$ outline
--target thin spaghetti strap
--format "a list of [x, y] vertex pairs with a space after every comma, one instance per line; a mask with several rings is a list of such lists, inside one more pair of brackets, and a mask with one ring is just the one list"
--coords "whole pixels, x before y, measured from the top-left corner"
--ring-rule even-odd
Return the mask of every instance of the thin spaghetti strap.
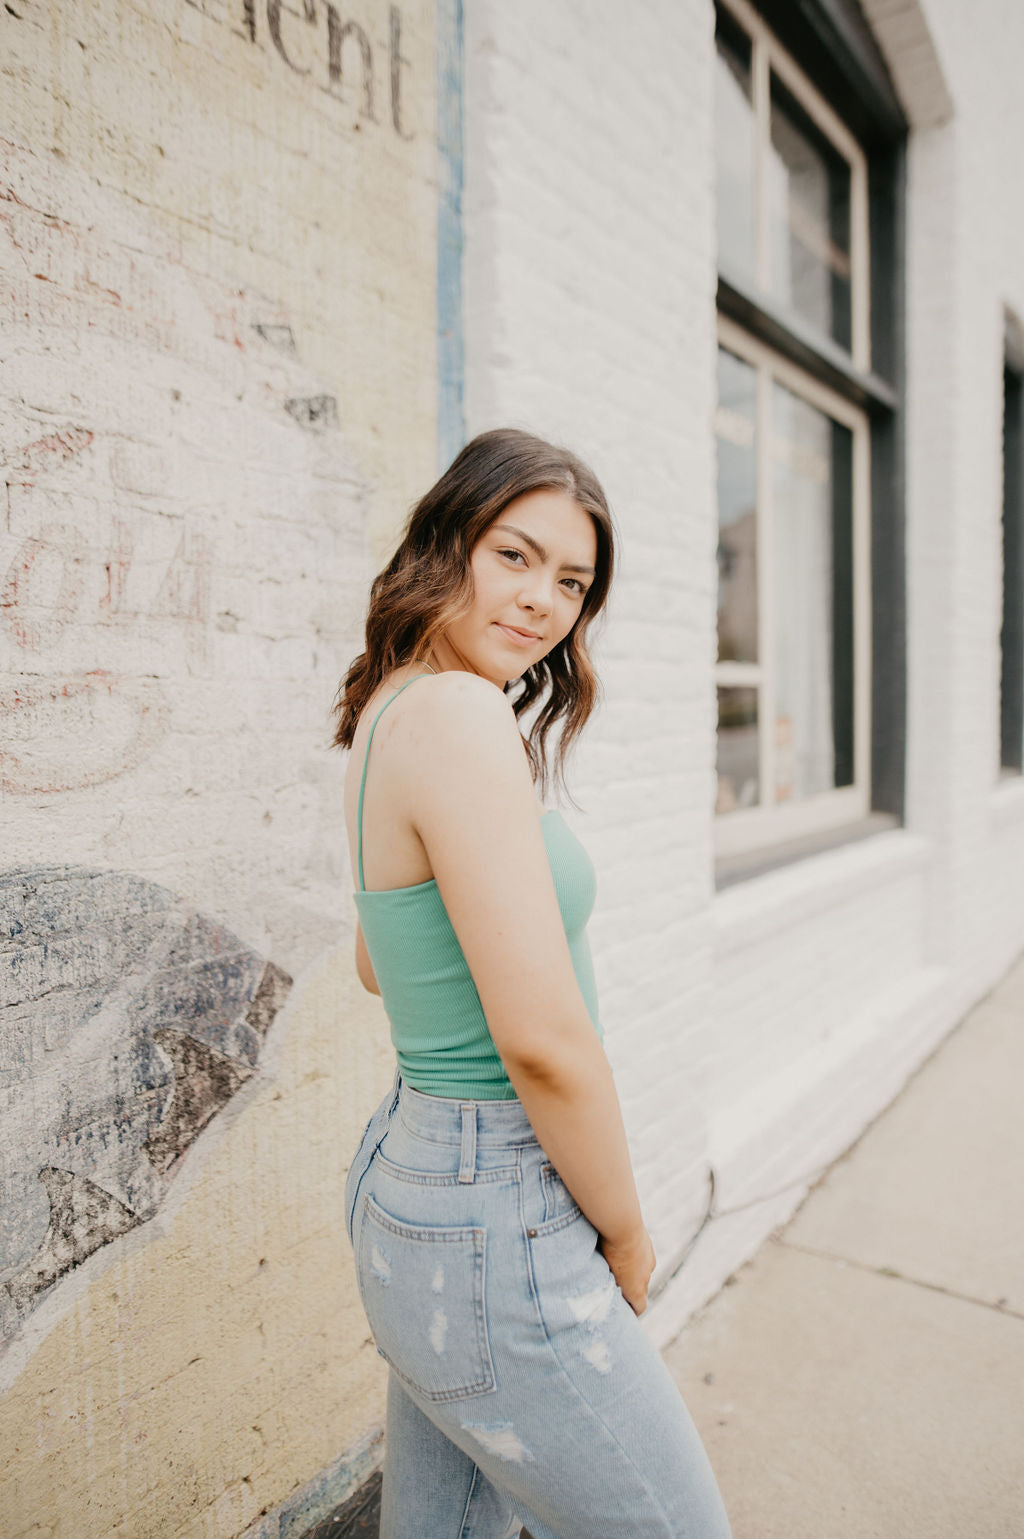
[[408, 680], [381, 706], [374, 719], [368, 736], [359, 792], [357, 812], [358, 852], [358, 866], [360, 890], [365, 891], [363, 863], [362, 811], [370, 748], [374, 732], [381, 715], [398, 695], [413, 682], [431, 675], [419, 674]]

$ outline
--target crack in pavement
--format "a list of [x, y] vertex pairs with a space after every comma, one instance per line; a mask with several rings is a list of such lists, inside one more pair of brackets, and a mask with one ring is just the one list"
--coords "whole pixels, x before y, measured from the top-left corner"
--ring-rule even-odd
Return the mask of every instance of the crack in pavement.
[[892, 1267], [874, 1265], [835, 1253], [796, 1243], [781, 1236], [776, 1236], [773, 1243], [807, 1255], [857, 1269], [878, 1276], [893, 1279], [989, 1310], [1001, 1316], [1024, 1321], [1024, 1313], [1011, 1307], [1007, 1303], [991, 1302], [927, 1280], [910, 1276]]

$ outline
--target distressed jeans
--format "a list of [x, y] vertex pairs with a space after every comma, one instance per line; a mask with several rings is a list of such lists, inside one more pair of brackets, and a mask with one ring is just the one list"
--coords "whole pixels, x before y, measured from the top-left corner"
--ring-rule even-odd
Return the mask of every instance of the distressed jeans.
[[418, 1093], [397, 1078], [371, 1119], [348, 1175], [345, 1200], [361, 1298], [380, 1354], [390, 1364], [380, 1539], [510, 1539], [524, 1523], [534, 1539], [727, 1539], [729, 1526], [706, 1454], [674, 1382], [618, 1288], [597, 1244], [598, 1237], [542, 1151], [519, 1101], [462, 1102]]

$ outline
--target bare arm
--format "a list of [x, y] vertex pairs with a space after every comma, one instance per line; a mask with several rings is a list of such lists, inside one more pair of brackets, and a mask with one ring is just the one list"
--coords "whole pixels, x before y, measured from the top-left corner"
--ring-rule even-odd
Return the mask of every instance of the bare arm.
[[366, 990], [379, 996], [381, 992], [375, 976], [360, 923], [357, 922], [355, 956], [357, 973], [361, 983]]
[[405, 717], [411, 735], [405, 756], [417, 769], [408, 789], [414, 821], [477, 988], [496, 1048], [541, 1144], [576, 1201], [602, 1237], [604, 1252], [624, 1294], [638, 1312], [644, 1307], [653, 1256], [642, 1218], [617, 1094], [608, 1061], [593, 1026], [575, 976], [542, 835], [531, 778], [511, 705], [494, 686], [471, 675], [450, 673], [426, 690]]

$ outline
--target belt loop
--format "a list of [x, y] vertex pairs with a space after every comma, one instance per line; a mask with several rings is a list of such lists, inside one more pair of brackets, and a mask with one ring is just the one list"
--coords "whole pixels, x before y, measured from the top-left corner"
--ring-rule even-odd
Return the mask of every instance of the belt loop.
[[472, 1183], [475, 1177], [477, 1132], [477, 1108], [475, 1103], [463, 1103], [461, 1107], [462, 1128], [461, 1137], [460, 1163], [458, 1177], [459, 1183]]

